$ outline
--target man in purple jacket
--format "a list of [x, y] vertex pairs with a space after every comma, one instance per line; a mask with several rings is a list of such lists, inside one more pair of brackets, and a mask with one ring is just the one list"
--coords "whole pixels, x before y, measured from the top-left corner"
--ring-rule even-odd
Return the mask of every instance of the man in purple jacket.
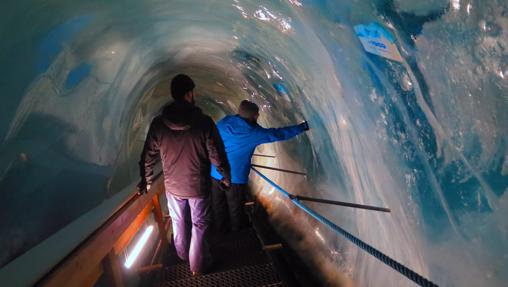
[[280, 128], [264, 128], [257, 124], [257, 120], [259, 116], [259, 108], [255, 103], [245, 100], [240, 103], [239, 111], [237, 115], [227, 116], [218, 122], [217, 126], [224, 143], [229, 163], [231, 164], [231, 187], [225, 188], [220, 182], [224, 177], [219, 170], [212, 166], [211, 174], [212, 178], [212, 193], [214, 224], [218, 231], [228, 231], [227, 221], [229, 221], [231, 230], [236, 231], [244, 227], [247, 221], [243, 208], [247, 184], [251, 166], [251, 159], [255, 150], [258, 145], [262, 144], [291, 139], [309, 129], [307, 122], [297, 125]]
[[[145, 143], [140, 162], [141, 181], [138, 186], [140, 193], [146, 193], [153, 181], [153, 171], [155, 163], [161, 158], [168, 207], [172, 221], [174, 243], [178, 255], [182, 260], [189, 261], [190, 269], [194, 276], [207, 270], [211, 261], [207, 235], [211, 221], [210, 200], [210, 192], [211, 186], [210, 169], [211, 163], [224, 179], [222, 185], [230, 186], [230, 167], [224, 149], [223, 143], [213, 120], [194, 105], [194, 83], [190, 77], [181, 74], [174, 77], [171, 84], [171, 91], [174, 101], [163, 109], [162, 114], [153, 119]], [[190, 238], [187, 231], [189, 227], [185, 220], [190, 207], [192, 226]]]

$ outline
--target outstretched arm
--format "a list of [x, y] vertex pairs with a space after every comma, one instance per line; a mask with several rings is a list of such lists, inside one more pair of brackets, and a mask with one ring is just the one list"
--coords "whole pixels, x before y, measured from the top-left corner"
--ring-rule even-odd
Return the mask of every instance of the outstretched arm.
[[306, 121], [298, 125], [290, 126], [282, 128], [263, 128], [262, 131], [263, 137], [262, 135], [261, 143], [267, 143], [287, 140], [292, 138], [300, 134], [309, 129], [308, 123]]
[[231, 174], [229, 162], [226, 155], [224, 144], [216, 126], [214, 122], [210, 118], [210, 128], [207, 137], [206, 147], [207, 147], [209, 158], [212, 164], [216, 167], [217, 171], [221, 174], [227, 183], [229, 183], [231, 178]]
[[154, 126], [154, 122], [153, 120], [147, 135], [139, 164], [141, 181], [138, 185], [138, 193], [146, 193], [150, 188], [152, 184], [153, 180], [154, 166], [158, 159], [160, 158], [159, 153], [159, 142], [156, 136]]

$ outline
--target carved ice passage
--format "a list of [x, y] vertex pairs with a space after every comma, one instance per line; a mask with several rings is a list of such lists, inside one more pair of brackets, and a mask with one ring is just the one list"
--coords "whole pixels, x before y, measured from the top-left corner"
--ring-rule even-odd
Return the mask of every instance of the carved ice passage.
[[[198, 105], [217, 119], [227, 113], [233, 113], [241, 99], [250, 99], [262, 105], [261, 123], [266, 126], [280, 126], [308, 119], [313, 130], [297, 140], [261, 147], [260, 152], [276, 154], [276, 159], [255, 160], [268, 165], [305, 170], [308, 178], [267, 172], [271, 178], [292, 192], [325, 198], [390, 207], [392, 214], [310, 204], [340, 226], [442, 286], [501, 286], [508, 278], [508, 26], [508, 5], [506, 0], [394, 0], [318, 1], [304, 0], [160, 1], [156, 0], [10, 1], [2, 2], [0, 33], [1, 100], [0, 111], [0, 264], [5, 265], [137, 179], [137, 160], [149, 121], [168, 99], [168, 79], [181, 72], [191, 75], [197, 83]], [[350, 281], [360, 286], [404, 286], [412, 283], [331, 231], [299, 212], [253, 174], [252, 182], [281, 230], [314, 268], [333, 284]], [[392, 61], [364, 51], [353, 26], [375, 22], [392, 32], [403, 62]]]

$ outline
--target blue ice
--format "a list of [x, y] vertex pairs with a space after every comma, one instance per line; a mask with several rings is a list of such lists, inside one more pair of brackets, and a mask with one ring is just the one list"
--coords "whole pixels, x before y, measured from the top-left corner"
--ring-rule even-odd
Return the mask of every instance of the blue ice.
[[[287, 189], [296, 193], [392, 208], [390, 215], [344, 208], [310, 205], [345, 229], [442, 286], [503, 286], [508, 279], [508, 94], [508, 2], [499, 0], [436, 0], [428, 1], [372, 0], [344, 1], [280, 0], [276, 1], [226, 0], [191, 1], [187, 0], [59, 1], [34, 0], [5, 3], [0, 13], [1, 100], [0, 111], [0, 266], [4, 266], [138, 180], [137, 161], [148, 123], [168, 99], [167, 81], [179, 72], [190, 74], [197, 82], [198, 104], [216, 119], [235, 110], [242, 99], [252, 99], [262, 107], [261, 125], [281, 126], [308, 119], [313, 130], [304, 137], [290, 142], [262, 146], [259, 152], [278, 155], [276, 159], [256, 159], [258, 163], [307, 171], [307, 178], [271, 173], [266, 174]], [[333, 285], [384, 286], [412, 286], [410, 281], [302, 213], [294, 213], [290, 204], [253, 174], [251, 184], [277, 224], [287, 226], [285, 236], [326, 281]], [[399, 63], [365, 51], [353, 27], [372, 24], [389, 31], [403, 60]]]

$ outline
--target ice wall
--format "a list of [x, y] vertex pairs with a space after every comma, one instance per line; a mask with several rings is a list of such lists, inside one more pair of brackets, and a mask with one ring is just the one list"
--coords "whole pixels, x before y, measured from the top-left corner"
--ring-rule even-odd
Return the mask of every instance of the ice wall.
[[[307, 179], [272, 173], [266, 173], [288, 190], [328, 198], [391, 207], [391, 215], [316, 205], [312, 206], [344, 228], [442, 286], [501, 286], [508, 278], [508, 197], [508, 140], [508, 3], [498, 0], [374, 1], [370, 0], [340, 1], [281, 0], [275, 1], [159, 1], [155, 0], [91, 1], [8, 1], [2, 3], [0, 34], [3, 40], [0, 49], [2, 104], [0, 108], [0, 210], [1, 225], [0, 262], [4, 265], [137, 178], [136, 163], [147, 125], [168, 98], [167, 82], [175, 73], [186, 72], [197, 81], [200, 107], [217, 118], [233, 111], [241, 99], [248, 98], [261, 104], [263, 125], [280, 126], [308, 119], [313, 130], [305, 137], [286, 143], [262, 147], [264, 153], [277, 153], [277, 160], [264, 163], [307, 170]], [[331, 284], [355, 284], [359, 286], [406, 286], [412, 283], [300, 213], [254, 176], [253, 183], [281, 229]], [[375, 21], [392, 30], [404, 62], [398, 63], [365, 53], [352, 26]]]

